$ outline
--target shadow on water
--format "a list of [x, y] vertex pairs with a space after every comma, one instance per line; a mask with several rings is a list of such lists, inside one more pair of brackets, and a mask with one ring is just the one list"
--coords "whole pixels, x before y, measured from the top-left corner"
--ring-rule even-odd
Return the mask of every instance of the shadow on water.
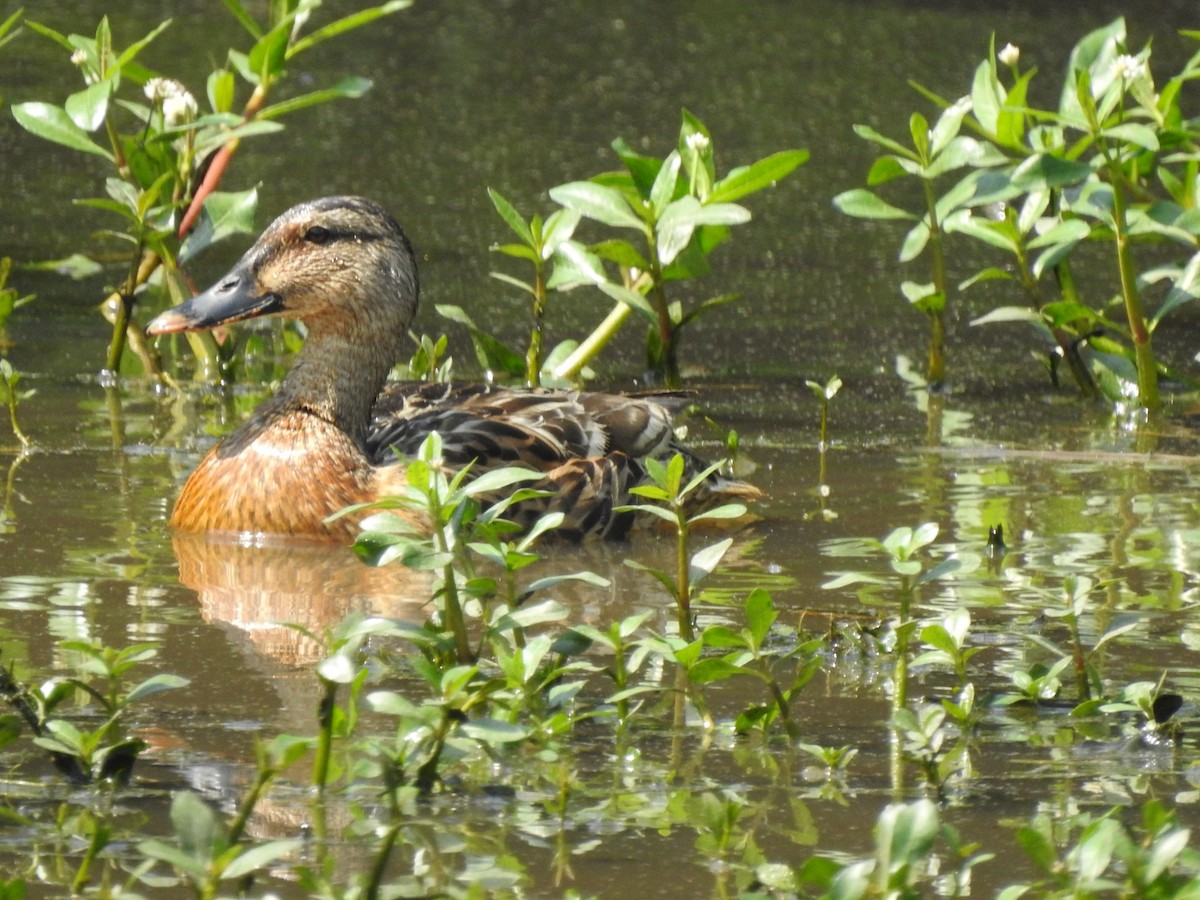
[[[953, 388], [930, 400], [904, 380], [924, 341], [923, 324], [895, 294], [894, 238], [832, 212], [830, 197], [861, 182], [871, 157], [849, 131], [854, 121], [897, 132], [918, 103], [904, 77], [950, 92], [964, 83], [992, 31], [1054, 71], [1075, 37], [1121, 13], [1120, 4], [718, 2], [420, 4], [359, 38], [321, 51], [316, 80], [354, 72], [376, 80], [371, 96], [306, 112], [271, 156], [247, 148], [235, 174], [243, 187], [261, 181], [261, 219], [317, 193], [356, 192], [382, 199], [408, 228], [422, 256], [423, 308], [416, 331], [447, 331], [433, 305], [457, 302], [515, 343], [526, 328], [519, 301], [488, 280], [489, 246], [504, 235], [484, 192], [490, 184], [528, 210], [543, 202], [546, 187], [608, 167], [614, 136], [654, 153], [672, 142], [683, 105], [712, 127], [725, 166], [791, 146], [811, 149], [813, 162], [753, 205], [756, 221], [719, 254], [708, 293], [739, 290], [746, 300], [686, 335], [684, 369], [716, 431], [693, 427], [708, 453], [719, 453], [720, 431], [736, 429], [751, 478], [769, 497], [700, 602], [701, 622], [735, 621], [730, 602], [765, 584], [787, 623], [830, 638], [827, 663], [795, 700], [805, 742], [860, 748], [845, 784], [834, 788], [795, 757], [731, 736], [647, 725], [630, 755], [618, 758], [603, 726], [583, 726], [574, 766], [592, 793], [564, 831], [575, 848], [572, 880], [555, 883], [555, 856], [532, 804], [503, 797], [461, 797], [453, 814], [493, 852], [518, 856], [532, 895], [625, 893], [632, 883], [668, 896], [717, 890], [693, 824], [692, 794], [737, 790], [760, 810], [755, 836], [766, 858], [798, 865], [814, 852], [871, 853], [874, 818], [887, 802], [920, 792], [894, 785], [889, 700], [893, 674], [881, 649], [895, 607], [887, 589], [822, 587], [849, 569], [891, 577], [883, 558], [847, 555], [847, 541], [929, 521], [941, 526], [934, 553], [985, 552], [989, 528], [1002, 525], [1008, 548], [1003, 562], [918, 593], [912, 613], [923, 620], [970, 608], [977, 694], [999, 696], [1065, 637], [1062, 617], [1050, 611], [1067, 575], [1096, 583], [1081, 637], [1091, 645], [1116, 621], [1133, 624], [1091, 660], [1109, 684], [1159, 680], [1195, 699], [1200, 530], [1198, 432], [1181, 416], [1152, 435], [1051, 387], [1020, 334], [969, 328], [979, 300], [966, 299], [951, 326]], [[171, 537], [166, 526], [171, 499], [201, 450], [254, 402], [180, 404], [133, 380], [107, 393], [96, 381], [106, 330], [92, 310], [108, 274], [82, 285], [27, 272], [20, 279], [39, 299], [11, 319], [8, 357], [37, 393], [20, 410], [36, 449], [24, 457], [0, 430], [0, 652], [30, 681], [71, 670], [54, 646], [62, 638], [159, 645], [158, 668], [188, 677], [192, 687], [155, 698], [140, 725], [154, 747], [146, 778], [156, 789], [192, 785], [228, 811], [251, 775], [254, 739], [311, 731], [318, 684], [306, 665], [321, 654], [312, 640], [277, 623], [298, 623], [317, 635], [355, 610], [419, 622], [428, 614], [428, 577], [394, 568], [368, 569], [343, 548], [251, 548]], [[974, 774], [943, 817], [1005, 862], [974, 872], [981, 893], [1028, 875], [1011, 827], [1044, 810], [1140, 803], [1148, 795], [1175, 797], [1184, 824], [1199, 825], [1188, 767], [1198, 748], [1190, 734], [1177, 752], [1151, 757], [1119, 754], [1120, 729], [1094, 735], [1060, 717], [1016, 707], [989, 713], [971, 756]], [[25, 261], [66, 256], [101, 225], [68, 202], [96, 192], [95, 173], [20, 131], [7, 116], [0, 122], [0, 253]], [[559, 594], [579, 620], [600, 623], [647, 610], [662, 631], [674, 615], [659, 584], [623, 561], [669, 566], [670, 544], [645, 537], [630, 545], [549, 550], [551, 571], [598, 571], [612, 586]], [[57, 48], [28, 36], [5, 48], [5, 103], [60, 95], [65, 65]], [[147, 63], [206, 67], [188, 44], [201, 28], [234, 39], [223, 12], [187, 4]], [[1190, 5], [1160, 0], [1129, 17], [1135, 45], [1153, 32], [1156, 56], [1183, 55], [1173, 28], [1193, 25]], [[838, 373], [846, 384], [831, 405], [831, 438], [822, 485], [816, 442], [818, 409], [804, 381]], [[281, 792], [252, 827], [257, 836], [292, 836], [301, 825], [308, 798]], [[631, 332], [600, 365], [603, 380], [627, 388], [640, 367], [641, 335]], [[35, 14], [59, 29], [88, 31], [104, 5], [78, 2]], [[583, 331], [604, 311], [572, 297], [550, 312], [561, 337]], [[131, 2], [112, 18], [121, 41], [157, 20], [162, 4]], [[954, 686], [944, 671], [927, 666], [911, 673], [910, 696], [944, 697]], [[1183, 309], [1163, 347], [1189, 361], [1198, 314]], [[718, 692], [715, 713], [728, 718], [758, 695], [741, 682]], [[197, 282], [223, 271], [242, 243], [195, 265]], [[136, 801], [155, 831], [169, 831], [161, 796]], [[29, 799], [32, 816], [52, 820], [57, 800]], [[0, 850], [6, 872], [21, 868], [19, 843]], [[480, 846], [438, 850], [457, 867]], [[496, 762], [495, 783], [520, 783], [520, 772]], [[451, 331], [462, 370], [469, 353], [464, 335]], [[282, 897], [301, 894], [282, 877], [270, 883]], [[1106, 752], [1081, 752], [1087, 736]]]

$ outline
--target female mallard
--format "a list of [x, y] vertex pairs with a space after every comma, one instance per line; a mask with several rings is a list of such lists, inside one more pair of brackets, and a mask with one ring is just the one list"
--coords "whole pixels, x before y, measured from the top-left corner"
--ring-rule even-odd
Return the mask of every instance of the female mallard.
[[[474, 461], [473, 470], [518, 463], [546, 473], [535, 485], [555, 492], [541, 507], [565, 512], [564, 533], [619, 536], [627, 530], [631, 517], [613, 511], [629, 500], [628, 489], [644, 478], [643, 460], [678, 452], [668, 409], [659, 400], [609, 394], [387, 383], [388, 372], [401, 354], [418, 302], [418, 280], [413, 248], [397, 223], [380, 205], [359, 197], [330, 197], [298, 205], [281, 215], [232, 269], [211, 288], [155, 318], [146, 329], [152, 335], [207, 329], [255, 317], [275, 315], [300, 319], [308, 330], [304, 346], [276, 394], [257, 409], [251, 418], [206, 455], [184, 484], [170, 521], [180, 531], [292, 535], [345, 540], [356, 534], [357, 522], [350, 516], [327, 522], [328, 516], [350, 505], [402, 492], [405, 479], [396, 454], [412, 456], [431, 430], [442, 435], [445, 463], [454, 468]], [[745, 483], [710, 477], [708, 499], [755, 499], [760, 492]]]

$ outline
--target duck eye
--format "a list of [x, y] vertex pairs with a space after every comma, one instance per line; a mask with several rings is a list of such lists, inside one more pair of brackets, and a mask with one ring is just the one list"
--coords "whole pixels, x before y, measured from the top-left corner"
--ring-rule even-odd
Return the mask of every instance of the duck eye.
[[311, 227], [305, 232], [304, 239], [311, 243], [319, 245], [325, 244], [329, 240], [331, 236], [330, 230], [322, 226], [317, 225]]

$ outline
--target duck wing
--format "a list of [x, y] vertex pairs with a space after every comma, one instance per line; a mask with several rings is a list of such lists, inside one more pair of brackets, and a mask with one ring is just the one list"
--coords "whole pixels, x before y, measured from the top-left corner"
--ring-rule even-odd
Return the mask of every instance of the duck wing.
[[[705, 461], [676, 442], [671, 412], [687, 401], [682, 393], [627, 395], [533, 389], [498, 389], [485, 386], [391, 383], [375, 401], [366, 452], [376, 465], [387, 465], [399, 456], [416, 456], [423, 441], [434, 430], [442, 437], [443, 460], [454, 469], [471, 463], [476, 473], [507, 465], [522, 465], [545, 473], [545, 479], [530, 485], [552, 492], [549, 497], [520, 504], [509, 514], [525, 527], [547, 512], [563, 512], [565, 519], [558, 534], [579, 537], [591, 534], [621, 538], [633, 523], [633, 516], [617, 509], [631, 502], [630, 488], [646, 480], [645, 460], [683, 452], [689, 477], [707, 466]], [[697, 510], [734, 499], [751, 500], [761, 495], [751, 485], [713, 475], [696, 497]]]
[[368, 455], [377, 466], [394, 461], [396, 453], [413, 457], [428, 434], [436, 430], [442, 438], [444, 459], [454, 467], [472, 462], [482, 470], [502, 465], [521, 464], [544, 472], [570, 460], [591, 458], [619, 452], [635, 458], [665, 455], [673, 442], [672, 414], [665, 406], [648, 397], [533, 389], [496, 389], [478, 385], [461, 386], [391, 383], [376, 401], [367, 440]]

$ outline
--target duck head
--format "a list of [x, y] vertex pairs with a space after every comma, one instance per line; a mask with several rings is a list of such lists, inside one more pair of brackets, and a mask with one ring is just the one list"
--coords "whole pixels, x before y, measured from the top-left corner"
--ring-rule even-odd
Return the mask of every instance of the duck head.
[[318, 199], [295, 206], [278, 217], [234, 267], [212, 287], [155, 318], [146, 328], [150, 335], [203, 330], [248, 319], [271, 315], [303, 320], [309, 330], [349, 336], [369, 336], [379, 343], [391, 336], [401, 342], [417, 310], [419, 288], [415, 259], [411, 244], [392, 216], [380, 205], [362, 197], [342, 196]]

